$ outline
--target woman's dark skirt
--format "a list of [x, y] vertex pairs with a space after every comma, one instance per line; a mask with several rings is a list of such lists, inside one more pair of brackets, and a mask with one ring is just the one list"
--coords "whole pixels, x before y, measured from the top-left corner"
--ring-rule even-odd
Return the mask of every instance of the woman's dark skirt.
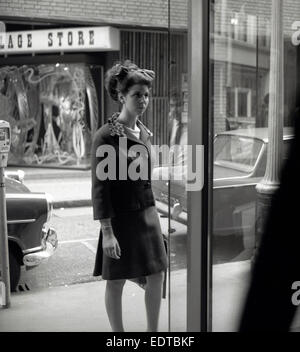
[[121, 258], [117, 260], [106, 256], [103, 252], [102, 247], [102, 230], [100, 232], [93, 276], [101, 276], [105, 280], [132, 279], [151, 275], [166, 270], [167, 266], [167, 256], [160, 225], [158, 214], [155, 205], [142, 210], [126, 212], [122, 213], [111, 219], [113, 230], [121, 249]]

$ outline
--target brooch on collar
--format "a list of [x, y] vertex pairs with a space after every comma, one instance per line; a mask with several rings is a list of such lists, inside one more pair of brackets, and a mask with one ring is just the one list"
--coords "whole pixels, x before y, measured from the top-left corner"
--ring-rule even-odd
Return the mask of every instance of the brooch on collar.
[[[108, 119], [108, 123], [111, 137], [112, 136], [118, 135], [120, 137], [127, 137], [125, 133], [124, 126], [123, 124], [117, 121], [118, 118], [120, 113], [115, 113], [109, 118]], [[142, 126], [147, 133], [148, 133], [152, 138], [153, 134], [140, 120], [138, 120], [137, 119], [138, 125]]]
[[108, 123], [110, 132], [110, 135], [113, 136], [117, 135], [120, 137], [126, 137], [123, 124], [117, 121], [117, 119], [119, 115], [119, 113], [115, 113], [108, 119]]

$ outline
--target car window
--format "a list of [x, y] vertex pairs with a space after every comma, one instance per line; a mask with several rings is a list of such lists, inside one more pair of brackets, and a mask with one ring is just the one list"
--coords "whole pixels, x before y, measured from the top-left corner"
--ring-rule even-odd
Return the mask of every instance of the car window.
[[251, 172], [255, 165], [258, 158], [260, 152], [263, 146], [263, 142], [257, 139], [246, 137], [231, 135], [219, 135], [215, 137], [214, 146], [214, 164], [246, 172]]
[[[266, 146], [262, 156], [261, 156], [259, 164], [256, 170], [256, 176], [261, 177], [263, 177], [265, 173], [266, 169], [267, 157], [268, 146], [266, 143]], [[283, 155], [282, 153], [283, 158], [283, 162], [285, 162], [288, 157], [290, 148], [292, 141], [292, 139], [288, 139], [290, 140], [285, 140], [283, 143]]]

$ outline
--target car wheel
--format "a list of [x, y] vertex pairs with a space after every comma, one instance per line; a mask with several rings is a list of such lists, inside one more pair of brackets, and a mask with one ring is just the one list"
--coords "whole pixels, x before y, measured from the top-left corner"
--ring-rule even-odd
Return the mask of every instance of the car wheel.
[[16, 291], [17, 286], [19, 282], [21, 270], [21, 267], [16, 257], [15, 253], [11, 250], [9, 252], [9, 258], [10, 276], [10, 284], [11, 290], [12, 292]]

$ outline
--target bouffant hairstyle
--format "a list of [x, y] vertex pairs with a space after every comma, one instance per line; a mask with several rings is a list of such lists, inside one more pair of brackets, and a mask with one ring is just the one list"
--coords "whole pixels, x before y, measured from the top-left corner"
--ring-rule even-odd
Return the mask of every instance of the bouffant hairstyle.
[[152, 82], [155, 77], [154, 71], [149, 70], [145, 69], [141, 69], [135, 64], [129, 60], [126, 60], [122, 63], [117, 63], [105, 73], [105, 87], [109, 95], [113, 100], [118, 101], [119, 99], [119, 92], [126, 95], [129, 90], [133, 85], [137, 84], [141, 84], [146, 85], [150, 88], [152, 87]]

